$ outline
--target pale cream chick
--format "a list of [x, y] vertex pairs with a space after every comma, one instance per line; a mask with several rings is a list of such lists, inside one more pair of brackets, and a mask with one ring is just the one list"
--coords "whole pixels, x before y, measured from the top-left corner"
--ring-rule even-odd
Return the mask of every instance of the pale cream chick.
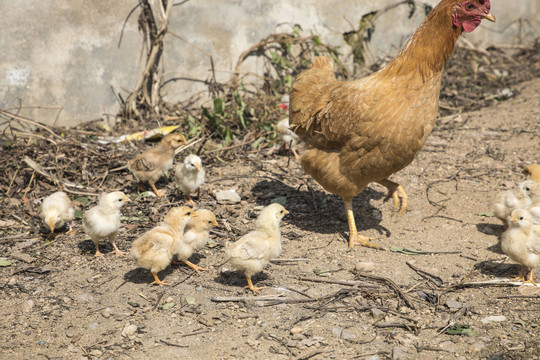
[[527, 175], [527, 179], [532, 180], [536, 182], [540, 182], [540, 165], [538, 164], [529, 164], [531, 165], [526, 165], [523, 170], [523, 174]]
[[150, 284], [161, 285], [171, 285], [164, 281], [160, 280], [157, 274], [168, 266], [171, 262], [173, 254], [173, 247], [174, 243], [182, 240], [185, 227], [192, 217], [196, 216], [191, 208], [183, 206], [171, 209], [160, 224], [141, 235], [138, 239], [133, 242], [130, 254], [135, 260], [137, 265], [142, 268], [149, 270], [155, 280]]
[[[514, 261], [522, 265], [520, 275], [513, 280], [525, 281], [524, 283], [531, 283], [536, 285], [533, 279], [534, 271], [540, 264], [540, 225], [534, 225], [533, 220], [529, 212], [524, 209], [518, 209], [513, 211], [509, 219], [509, 228], [502, 234], [501, 243], [502, 250]], [[525, 267], [529, 267], [530, 271], [527, 281], [525, 279]]]
[[156, 189], [155, 184], [163, 174], [164, 172], [172, 167], [175, 150], [176, 149], [187, 142], [184, 136], [180, 134], [175, 133], [166, 135], [157, 146], [144, 152], [128, 162], [128, 167], [139, 181], [140, 182], [147, 182], [151, 187], [156, 195], [159, 197], [164, 196]]
[[208, 271], [208, 269], [200, 267], [192, 263], [188, 260], [196, 250], [202, 249], [207, 242], [209, 237], [210, 231], [213, 227], [218, 225], [215, 215], [210, 210], [200, 209], [195, 212], [196, 216], [187, 225], [183, 234], [183, 238], [175, 242], [173, 251], [179, 260], [192, 268], [198, 273], [201, 271]]
[[290, 128], [289, 121], [289, 117], [284, 118], [277, 123], [277, 131], [281, 139], [284, 143], [292, 152], [296, 159], [301, 159], [297, 152], [296, 147], [302, 142], [299, 138]]
[[271, 204], [262, 210], [256, 221], [255, 230], [243, 236], [236, 242], [232, 244], [227, 244], [226, 252], [233, 268], [243, 271], [246, 277], [248, 284], [246, 287], [258, 294], [263, 287], [255, 287], [252, 282], [251, 277], [262, 270], [268, 264], [271, 259], [275, 258], [280, 254], [282, 249], [281, 244], [280, 230], [279, 226], [282, 218], [289, 213], [281, 204]]
[[69, 223], [69, 232], [72, 232], [72, 221], [73, 221], [75, 212], [71, 201], [65, 192], [59, 191], [50, 195], [43, 200], [40, 217], [41, 217], [43, 222], [50, 230], [50, 236], [54, 234], [54, 230], [62, 227], [65, 223]]
[[115, 242], [121, 223], [120, 219], [121, 215], [120, 209], [128, 202], [130, 201], [124, 193], [118, 191], [103, 195], [99, 200], [98, 204], [86, 212], [83, 217], [83, 228], [85, 232], [92, 240], [96, 248], [95, 255], [96, 257], [105, 255], [99, 249], [99, 241], [103, 239], [107, 238], [113, 247], [114, 251], [117, 256], [125, 256], [125, 253], [119, 250]]
[[514, 209], [525, 208], [532, 204], [532, 200], [531, 196], [537, 185], [537, 183], [531, 180], [527, 180], [520, 183], [516, 188], [498, 193], [495, 197], [493, 203], [493, 207], [494, 215], [502, 221], [507, 228], [508, 226], [507, 219], [511, 214]]
[[205, 180], [205, 171], [202, 166], [201, 158], [194, 154], [190, 154], [184, 159], [183, 163], [176, 166], [175, 173], [175, 180], [178, 187], [184, 195], [188, 197], [188, 201], [187, 204], [194, 205], [194, 201], [191, 197], [191, 192], [197, 191], [200, 195], [200, 188]]

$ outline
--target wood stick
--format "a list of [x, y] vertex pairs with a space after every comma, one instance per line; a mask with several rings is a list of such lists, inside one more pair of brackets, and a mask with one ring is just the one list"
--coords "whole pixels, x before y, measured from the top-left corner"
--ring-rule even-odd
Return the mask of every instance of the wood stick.
[[440, 277], [431, 274], [425, 271], [420, 269], [412, 264], [408, 261], [405, 263], [419, 275], [424, 278], [433, 283], [437, 286], [442, 286], [444, 282], [443, 281]]
[[368, 282], [356, 281], [336, 280], [320, 278], [300, 277], [299, 280], [304, 281], [318, 282], [325, 283], [335, 284], [349, 286], [354, 286], [370, 288], [378, 288], [380, 287], [367, 283]]
[[236, 302], [257, 301], [275, 301], [283, 299], [283, 296], [281, 295], [276, 296], [272, 295], [267, 295], [269, 296], [246, 296], [220, 297], [221, 296], [211, 298], [211, 301], [218, 302]]
[[377, 281], [386, 283], [388, 286], [398, 293], [401, 298], [405, 301], [406, 305], [412, 309], [416, 309], [410, 297], [400, 289], [398, 285], [390, 279], [373, 275], [361, 274], [360, 273], [356, 276], [363, 277]]

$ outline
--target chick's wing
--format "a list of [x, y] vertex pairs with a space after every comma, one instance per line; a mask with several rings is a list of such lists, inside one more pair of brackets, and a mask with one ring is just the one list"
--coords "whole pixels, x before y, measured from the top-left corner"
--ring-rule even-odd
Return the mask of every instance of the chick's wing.
[[247, 234], [239, 240], [239, 244], [234, 244], [230, 251], [230, 255], [244, 260], [255, 259], [263, 259], [269, 255], [270, 248], [269, 244], [266, 240], [267, 236], [261, 233], [256, 232], [252, 232]]

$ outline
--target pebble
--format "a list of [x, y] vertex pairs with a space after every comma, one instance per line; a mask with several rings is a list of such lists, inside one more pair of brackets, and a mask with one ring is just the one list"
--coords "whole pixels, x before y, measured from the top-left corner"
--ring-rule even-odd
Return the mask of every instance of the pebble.
[[128, 324], [130, 323], [126, 324], [122, 331], [121, 336], [124, 337], [129, 337], [133, 336], [136, 332], [137, 330], [137, 326], [132, 324]]
[[92, 302], [94, 301], [94, 297], [90, 294], [86, 293], [81, 293], [76, 296], [75, 300], [79, 302]]
[[363, 272], [368, 272], [366, 273], [373, 272], [375, 269], [375, 263], [371, 262], [359, 262], [355, 265], [355, 269], [358, 271]]
[[237, 192], [233, 189], [228, 189], [230, 190], [222, 190], [218, 191], [215, 193], [216, 199], [219, 204], [235, 204], [240, 203], [241, 199]]
[[377, 308], [372, 308], [370, 311], [373, 318], [378, 319], [384, 318], [385, 317], [385, 313], [381, 310]]
[[482, 319], [481, 318], [481, 322], [484, 324], [487, 324], [493, 322], [499, 322], [506, 321], [506, 316], [502, 315], [498, 316], [489, 316]]
[[22, 304], [22, 307], [23, 311], [27, 312], [31, 311], [35, 304], [33, 300], [28, 300]]
[[289, 347], [297, 347], [298, 343], [298, 341], [294, 340], [289, 340], [286, 345]]
[[408, 359], [408, 357], [405, 351], [400, 347], [396, 347], [392, 348], [392, 359], [395, 360]]
[[303, 333], [304, 329], [301, 327], [293, 327], [290, 332], [292, 333], [290, 334], [296, 335], [294, 334], [299, 334]]
[[447, 300], [445, 303], [446, 306], [451, 310], [458, 310], [462, 308], [462, 303], [459, 302], [454, 300]]

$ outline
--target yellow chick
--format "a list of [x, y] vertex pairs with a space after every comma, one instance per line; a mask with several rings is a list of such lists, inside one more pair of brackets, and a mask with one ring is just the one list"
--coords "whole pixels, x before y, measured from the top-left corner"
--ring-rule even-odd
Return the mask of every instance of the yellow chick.
[[121, 215], [120, 210], [125, 204], [130, 201], [124, 193], [118, 191], [102, 195], [97, 205], [93, 207], [84, 214], [83, 219], [83, 228], [85, 232], [92, 240], [96, 249], [94, 257], [103, 256], [99, 249], [99, 241], [107, 237], [113, 248], [117, 256], [125, 256], [125, 253], [119, 250], [115, 243], [116, 237], [121, 224], [120, 219]]
[[138, 266], [142, 268], [149, 269], [155, 280], [150, 284], [161, 285], [170, 285], [170, 284], [160, 280], [157, 274], [168, 266], [171, 262], [173, 254], [173, 247], [174, 243], [182, 240], [185, 227], [192, 217], [196, 216], [191, 208], [185, 206], [171, 209], [160, 224], [141, 235], [138, 239], [133, 242], [130, 254], [135, 260]]
[[[540, 225], [534, 225], [530, 213], [524, 209], [518, 209], [513, 211], [509, 219], [509, 228], [502, 234], [501, 243], [502, 250], [514, 261], [522, 265], [520, 275], [513, 280], [522, 281], [536, 285], [533, 279], [534, 269], [540, 265]], [[527, 281], [525, 281], [525, 267], [529, 267], [530, 271]]]
[[187, 205], [193, 205], [195, 204], [191, 196], [192, 191], [197, 191], [200, 195], [200, 188], [205, 180], [205, 174], [200, 157], [194, 154], [190, 154], [184, 159], [183, 163], [176, 166], [175, 173], [175, 181], [179, 188], [188, 198]]
[[494, 211], [494, 215], [502, 221], [507, 228], [508, 226], [507, 219], [515, 209], [524, 208], [532, 204], [531, 193], [536, 187], [537, 183], [531, 180], [526, 180], [518, 185], [516, 188], [498, 193], [495, 198], [493, 207]]
[[192, 263], [188, 260], [195, 251], [203, 247], [208, 241], [210, 231], [213, 227], [218, 225], [215, 215], [210, 210], [200, 209], [195, 211], [196, 217], [191, 220], [187, 225], [183, 234], [183, 238], [175, 242], [173, 252], [173, 254], [176, 254], [179, 260], [195, 270], [198, 274], [201, 271], [208, 271], [208, 269], [200, 267]]
[[44, 224], [50, 228], [50, 232], [49, 236], [53, 236], [55, 228], [58, 228], [62, 226], [67, 222], [69, 223], [69, 228], [68, 233], [72, 231], [72, 225], [71, 223], [74, 218], [74, 209], [71, 201], [65, 192], [60, 191], [52, 194], [45, 198], [43, 201], [40, 215]]
[[247, 288], [256, 293], [265, 287], [254, 287], [251, 278], [255, 274], [263, 270], [270, 260], [278, 256], [282, 251], [279, 226], [282, 218], [289, 213], [282, 205], [274, 203], [263, 209], [256, 221], [255, 230], [245, 235], [233, 244], [227, 244], [226, 252], [233, 268], [244, 271], [248, 284]]
[[186, 143], [186, 139], [183, 135], [176, 133], [166, 135], [157, 146], [144, 152], [128, 162], [128, 167], [139, 181], [149, 183], [155, 194], [159, 197], [164, 196], [156, 189], [155, 184], [165, 171], [171, 168], [173, 164], [173, 160], [175, 149]]
[[540, 182], [540, 165], [538, 164], [532, 164], [525, 166], [522, 172], [527, 176], [527, 179], [532, 180], [536, 182]]

